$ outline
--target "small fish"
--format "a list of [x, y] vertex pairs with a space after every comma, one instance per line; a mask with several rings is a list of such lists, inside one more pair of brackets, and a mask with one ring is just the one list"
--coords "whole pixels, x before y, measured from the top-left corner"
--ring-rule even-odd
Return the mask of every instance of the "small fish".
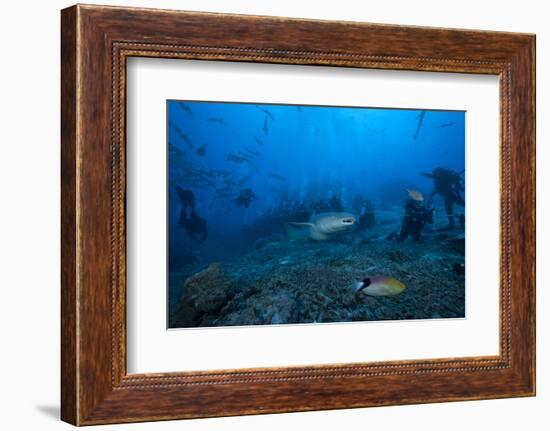
[[191, 150], [192, 150], [196, 149], [191, 140], [188, 136], [188, 135], [183, 132], [180, 128], [174, 125], [172, 125], [177, 135], [188, 145]]
[[250, 165], [252, 167], [259, 173], [260, 173], [260, 171], [256, 165], [250, 160], [249, 156], [241, 154], [227, 154], [226, 156], [226, 160], [229, 161], [236, 163], [246, 163]]
[[292, 258], [290, 256], [286, 256], [280, 259], [279, 260], [279, 264], [284, 265], [286, 265], [292, 262]]
[[268, 110], [264, 108], [262, 108], [258, 106], [256, 106], [256, 107], [267, 115], [270, 119], [274, 121], [275, 119], [274, 115]]
[[188, 167], [183, 166], [182, 169], [183, 170], [180, 176], [180, 181], [184, 182], [190, 186], [192, 185], [198, 187], [206, 187], [215, 186], [215, 184], [212, 180], [212, 175], [209, 171]]
[[237, 182], [237, 186], [242, 186], [248, 181], [249, 177], [250, 176], [244, 176]]
[[264, 144], [264, 141], [260, 140], [257, 136], [254, 135], [254, 138], [256, 142], [257, 143], [261, 146], [265, 145]]
[[179, 148], [175, 145], [171, 143], [169, 143], [169, 152], [173, 154], [170, 155], [171, 158], [176, 159], [173, 161], [179, 161], [185, 157], [186, 153], [186, 151], [184, 151]]
[[202, 144], [197, 150], [196, 148], [196, 154], [199, 156], [203, 157], [206, 153], [206, 145]]
[[423, 201], [424, 199], [423, 194], [420, 192], [416, 190], [413, 190], [407, 189], [407, 192], [410, 198], [416, 201]]
[[268, 118], [267, 115], [264, 121], [264, 123], [263, 130], [266, 135], [267, 135], [269, 130], [268, 123]]
[[423, 125], [424, 118], [426, 114], [426, 111], [422, 111], [418, 116], [418, 121], [417, 128], [415, 134], [413, 138], [416, 140], [419, 133]]
[[227, 125], [227, 123], [221, 118], [213, 117], [206, 120], [209, 122], [216, 123], [222, 125]]
[[255, 157], [257, 157], [261, 156], [261, 153], [258, 152], [250, 149], [246, 149], [246, 152], [251, 155]]
[[179, 102], [178, 105], [184, 112], [191, 116], [194, 116], [193, 112], [190, 107], [186, 104], [182, 102]]
[[355, 291], [358, 293], [362, 293], [369, 296], [393, 296], [402, 293], [407, 287], [401, 282], [394, 278], [385, 276], [373, 276], [364, 279], [355, 285]]
[[270, 172], [269, 171], [268, 176], [281, 181], [286, 181], [286, 178], [275, 173]]
[[456, 124], [454, 123], [456, 122], [449, 122], [451, 123], [447, 123], [441, 124], [433, 128], [434, 130], [439, 129], [450, 127]]
[[226, 170], [220, 169], [213, 169], [210, 171], [212, 176], [220, 177], [224, 178], [230, 175], [230, 172]]

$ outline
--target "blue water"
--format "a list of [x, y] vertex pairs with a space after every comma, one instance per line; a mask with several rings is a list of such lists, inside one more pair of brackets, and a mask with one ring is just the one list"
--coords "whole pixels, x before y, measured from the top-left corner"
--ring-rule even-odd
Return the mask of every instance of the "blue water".
[[[167, 125], [169, 188], [169, 274], [191, 263], [197, 270], [214, 261], [224, 261], [241, 255], [260, 237], [270, 235], [269, 228], [256, 230], [258, 234], [243, 235], [243, 231], [278, 211], [284, 215], [298, 208], [304, 213], [315, 210], [315, 203], [325, 201], [329, 207], [330, 199], [336, 197], [341, 201], [343, 210], [356, 214], [362, 202], [370, 199], [375, 209], [400, 208], [407, 197], [406, 189], [415, 189], [428, 196], [433, 189], [433, 181], [419, 174], [438, 167], [449, 168], [461, 173], [465, 170], [465, 112], [457, 111], [283, 105], [211, 102], [177, 101], [169, 100], [167, 104]], [[176, 190], [176, 185], [194, 194], [194, 212], [206, 221], [207, 239], [195, 240], [180, 224], [181, 200]], [[238, 202], [243, 192], [253, 194], [253, 200]], [[435, 196], [434, 205], [441, 205], [441, 197]], [[273, 231], [282, 232], [275, 225]]]

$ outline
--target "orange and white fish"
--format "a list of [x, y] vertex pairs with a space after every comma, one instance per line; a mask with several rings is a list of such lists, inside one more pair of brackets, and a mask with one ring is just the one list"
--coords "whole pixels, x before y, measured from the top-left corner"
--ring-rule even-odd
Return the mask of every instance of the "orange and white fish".
[[423, 201], [424, 199], [422, 193], [416, 190], [413, 190], [407, 189], [407, 191], [409, 195], [410, 198], [416, 201]]
[[356, 292], [371, 296], [390, 296], [402, 293], [407, 287], [401, 282], [394, 278], [385, 276], [373, 276], [364, 279], [360, 282], [356, 283]]

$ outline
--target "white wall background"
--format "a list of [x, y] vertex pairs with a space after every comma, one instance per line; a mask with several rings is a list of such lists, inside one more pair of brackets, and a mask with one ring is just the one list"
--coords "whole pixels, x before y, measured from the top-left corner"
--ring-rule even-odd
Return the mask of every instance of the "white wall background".
[[[0, 285], [3, 295], [0, 300], [1, 343], [0, 356], [0, 428], [10, 430], [28, 429], [61, 430], [71, 427], [58, 421], [59, 399], [59, 42], [59, 9], [72, 4], [61, 0], [4, 2], [0, 19], [2, 58], [0, 69]], [[350, 429], [392, 430], [404, 427], [408, 430], [467, 430], [487, 427], [504, 431], [522, 429], [545, 430], [550, 422], [550, 319], [547, 312], [550, 300], [545, 288], [550, 281], [550, 272], [543, 266], [550, 256], [550, 231], [544, 221], [550, 217], [550, 195], [544, 190], [550, 179], [550, 170], [544, 168], [550, 161], [550, 151], [546, 145], [550, 128], [545, 120], [550, 117], [549, 66], [550, 30], [545, 2], [533, 0], [513, 1], [495, 0], [491, 1], [467, 0], [450, 3], [435, 0], [363, 2], [359, 1], [239, 0], [136, 0], [111, 2], [106, 0], [100, 3], [136, 6], [388, 23], [528, 32], [537, 33], [538, 199], [538, 397], [516, 399], [257, 416], [100, 427], [95, 429], [173, 430], [209, 430]]]

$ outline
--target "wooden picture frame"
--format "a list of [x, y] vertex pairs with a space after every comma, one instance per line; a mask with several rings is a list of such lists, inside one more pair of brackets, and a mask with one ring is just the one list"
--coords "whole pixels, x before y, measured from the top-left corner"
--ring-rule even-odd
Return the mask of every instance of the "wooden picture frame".
[[[78, 5], [62, 10], [62, 95], [62, 320], [61, 419], [76, 425], [82, 425], [406, 404], [526, 396], [535, 395], [535, 35], [371, 24]], [[312, 65], [401, 70], [455, 72], [499, 75], [500, 81], [501, 181], [500, 258], [500, 355], [492, 357], [470, 357], [298, 367], [128, 375], [126, 371], [125, 196], [125, 122], [126, 60], [132, 56]]]

